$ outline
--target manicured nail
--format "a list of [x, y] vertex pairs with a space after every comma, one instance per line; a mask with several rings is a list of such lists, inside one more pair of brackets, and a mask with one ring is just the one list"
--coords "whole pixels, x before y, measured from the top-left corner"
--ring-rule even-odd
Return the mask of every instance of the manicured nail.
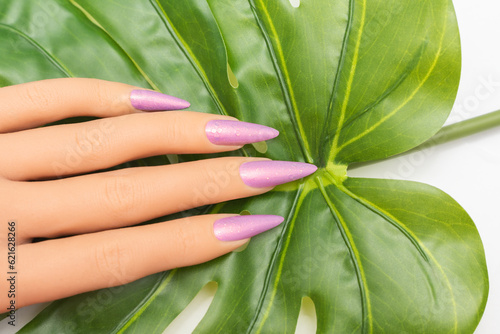
[[148, 111], [176, 110], [184, 109], [190, 106], [190, 103], [182, 99], [178, 98], [168, 95], [153, 91], [145, 90], [133, 90], [130, 95], [130, 100], [133, 107], [139, 110]]
[[258, 188], [274, 186], [296, 180], [312, 174], [317, 170], [316, 166], [311, 164], [298, 162], [280, 161], [252, 161], [241, 164], [239, 169], [240, 175], [244, 183], [249, 186]]
[[217, 145], [241, 145], [258, 142], [274, 138], [279, 135], [279, 131], [267, 126], [239, 121], [227, 120], [210, 120], [205, 127], [206, 134], [210, 142]]
[[275, 227], [282, 223], [285, 219], [283, 217], [274, 215], [246, 215], [242, 216], [233, 216], [220, 219], [215, 222], [213, 226], [216, 238], [222, 241], [234, 241], [249, 238]]

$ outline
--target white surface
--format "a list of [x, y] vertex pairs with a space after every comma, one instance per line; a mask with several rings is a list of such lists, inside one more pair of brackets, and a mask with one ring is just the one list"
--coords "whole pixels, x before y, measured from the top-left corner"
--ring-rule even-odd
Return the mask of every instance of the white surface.
[[[433, 185], [448, 193], [463, 206], [475, 222], [481, 235], [485, 248], [490, 280], [490, 295], [484, 316], [476, 332], [478, 334], [491, 334], [498, 333], [500, 326], [500, 259], [500, 219], [497, 211], [500, 204], [500, 177], [496, 174], [500, 169], [500, 127], [484, 133], [448, 143], [423, 152], [418, 152], [354, 170], [348, 172], [352, 176], [375, 177], [388, 177], [419, 181]], [[451, 123], [500, 109], [500, 24], [497, 18], [500, 13], [500, 4], [498, 0], [454, 0], [461, 31], [463, 58], [462, 80], [456, 104], [447, 123]], [[210, 304], [210, 289], [207, 289], [193, 304], [169, 332], [179, 334], [191, 332]], [[18, 311], [18, 320], [25, 322], [41, 307], [36, 306]], [[310, 333], [312, 328], [307, 325], [308, 321], [301, 318], [300, 333]], [[0, 333], [14, 333], [3, 321], [0, 325]]]

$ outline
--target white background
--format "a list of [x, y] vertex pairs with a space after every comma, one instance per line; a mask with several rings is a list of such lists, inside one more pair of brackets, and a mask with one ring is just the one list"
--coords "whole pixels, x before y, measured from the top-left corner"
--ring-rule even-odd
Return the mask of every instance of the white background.
[[[484, 243], [490, 279], [490, 293], [485, 312], [476, 332], [478, 334], [492, 334], [500, 332], [500, 240], [500, 220], [498, 212], [500, 205], [500, 178], [497, 174], [500, 170], [500, 127], [479, 134], [444, 144], [431, 149], [392, 159], [379, 163], [349, 171], [349, 176], [378, 177], [395, 177], [427, 183], [437, 187], [448, 193], [462, 205], [475, 222]], [[500, 19], [500, 2], [496, 0], [454, 0], [461, 33], [463, 60], [462, 77], [457, 101], [447, 124], [459, 121], [500, 109]], [[165, 333], [190, 333], [209, 306], [212, 291], [204, 290]], [[315, 327], [314, 315], [303, 313], [299, 320], [297, 333], [311, 333]], [[41, 308], [40, 304], [17, 311], [17, 320], [25, 323]], [[15, 333], [3, 320], [0, 324], [0, 333]]]

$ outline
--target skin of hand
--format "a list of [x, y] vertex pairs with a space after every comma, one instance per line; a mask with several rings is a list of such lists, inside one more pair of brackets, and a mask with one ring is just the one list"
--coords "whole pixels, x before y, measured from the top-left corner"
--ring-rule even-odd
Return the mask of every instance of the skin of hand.
[[[6, 310], [14, 299], [16, 308], [36, 303], [50, 301], [97, 289], [121, 285], [160, 271], [201, 263], [230, 252], [245, 244], [250, 237], [280, 224], [284, 218], [277, 216], [241, 216], [225, 214], [197, 216], [148, 225], [131, 226], [154, 218], [200, 206], [265, 193], [278, 184], [301, 178], [314, 172], [317, 168], [305, 163], [276, 162], [265, 159], [238, 157], [228, 157], [161, 166], [140, 167], [88, 174], [135, 159], [164, 154], [214, 153], [235, 150], [247, 143], [269, 139], [278, 135], [275, 129], [238, 121], [232, 117], [168, 109], [183, 109], [190, 105], [184, 100], [124, 84], [93, 79], [53, 79], [0, 88], [0, 156], [4, 157], [0, 166], [0, 247], [4, 253], [0, 260], [0, 269], [4, 274], [15, 270], [15, 298], [7, 297], [11, 281], [0, 279], [0, 307]], [[51, 122], [75, 116], [93, 116], [99, 118], [88, 122], [40, 127]], [[14, 270], [8, 270], [10, 263], [6, 250], [14, 245], [15, 251]], [[33, 244], [33, 238], [50, 238]]]

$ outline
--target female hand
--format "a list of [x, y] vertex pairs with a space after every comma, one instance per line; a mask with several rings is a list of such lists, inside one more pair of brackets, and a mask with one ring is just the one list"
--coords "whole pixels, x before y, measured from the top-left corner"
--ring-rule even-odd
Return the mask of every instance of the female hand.
[[[1, 270], [8, 277], [0, 280], [0, 307], [4, 309], [53, 300], [92, 290], [124, 284], [157, 272], [207, 261], [240, 247], [252, 236], [276, 226], [284, 220], [278, 216], [205, 215], [134, 227], [126, 227], [154, 218], [195, 207], [265, 193], [278, 184], [301, 178], [314, 172], [316, 167], [308, 164], [239, 157], [229, 157], [162, 166], [131, 168], [113, 171], [85, 174], [117, 165], [126, 161], [163, 154], [208, 153], [236, 150], [246, 143], [271, 139], [279, 134], [276, 130], [258, 125], [240, 122], [230, 117], [183, 111], [172, 111], [152, 113], [143, 111], [182, 109], [190, 106], [186, 101], [123, 84], [90, 79], [54, 79], [0, 88], [0, 236], [0, 249], [11, 251], [0, 258]], [[41, 125], [73, 116], [95, 116], [101, 118], [88, 122], [36, 128]], [[32, 243], [33, 238], [57, 238], [43, 241]]]

